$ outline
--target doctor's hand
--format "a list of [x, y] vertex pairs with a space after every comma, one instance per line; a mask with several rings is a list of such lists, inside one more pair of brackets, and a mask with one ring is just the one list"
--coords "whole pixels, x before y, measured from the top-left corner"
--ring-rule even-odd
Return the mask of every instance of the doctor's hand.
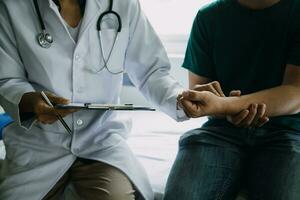
[[181, 96], [180, 94], [178, 97], [178, 104], [185, 112], [188, 117], [192, 118], [196, 118], [206, 116], [213, 116], [226, 115], [228, 102], [227, 104], [226, 99], [226, 97], [222, 97], [218, 96], [211, 92], [207, 91], [198, 91], [190, 90], [183, 92]]
[[[225, 97], [225, 95], [222, 90], [220, 83], [218, 81], [214, 81], [206, 84], [198, 84], [193, 87], [192, 90], [199, 91], [207, 91], [211, 92], [216, 95], [220, 97]], [[214, 116], [212, 117], [219, 118], [224, 118], [227, 116], [221, 115], [217, 115], [219, 116]]]
[[[26, 93], [23, 95], [19, 105], [20, 113], [21, 115], [32, 114], [36, 117], [38, 121], [44, 124], [52, 124], [58, 120], [58, 115], [64, 117], [72, 113], [78, 111], [75, 109], [56, 109], [49, 106], [43, 99], [40, 93], [38, 92], [29, 92], [31, 93]], [[51, 93], [46, 92], [47, 97], [48, 97], [52, 104], [68, 104], [70, 101], [67, 99], [60, 97], [57, 96]]]

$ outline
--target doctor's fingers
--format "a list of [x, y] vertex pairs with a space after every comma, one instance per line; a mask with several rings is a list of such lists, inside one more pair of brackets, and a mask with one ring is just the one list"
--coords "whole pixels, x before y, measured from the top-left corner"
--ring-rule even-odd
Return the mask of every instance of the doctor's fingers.
[[231, 91], [229, 95], [230, 97], [237, 96], [241, 96], [241, 91], [239, 90], [235, 90]]
[[193, 90], [198, 91], [208, 91], [213, 93], [218, 96], [222, 97], [226, 97], [225, 96], [222, 90], [220, 83], [216, 81], [212, 82], [207, 84], [197, 85], [193, 88]]
[[207, 101], [214, 100], [216, 100], [216, 98], [220, 98], [220, 97], [211, 92], [207, 91], [200, 91], [188, 90], [183, 92], [182, 95], [185, 100], [187, 100], [200, 103], [207, 103]]
[[179, 94], [177, 97], [177, 109], [182, 108], [183, 110], [183, 106], [181, 102], [181, 101], [183, 98], [182, 94]]
[[181, 96], [183, 95], [178, 95], [177, 100], [177, 108], [178, 110], [181, 109], [184, 111], [185, 115], [189, 118], [192, 117], [190, 115], [182, 103], [182, 101], [185, 99]]
[[75, 109], [55, 109], [55, 113], [58, 113], [56, 114], [62, 117], [65, 117], [73, 113], [79, 111]]
[[197, 103], [187, 100], [183, 98], [182, 98], [180, 102], [181, 102], [182, 107], [184, 110], [187, 116], [187, 117], [191, 118], [195, 118], [203, 116], [203, 112], [202, 114], [201, 111], [200, 107]]
[[225, 97], [225, 94], [224, 94], [220, 84], [218, 81], [215, 81], [210, 84], [216, 89], [219, 94], [219, 96], [224, 97]]
[[70, 102], [71, 101], [67, 99], [62, 97], [56, 96], [55, 94], [48, 92], [45, 93], [53, 105], [54, 104], [69, 104]]
[[55, 116], [59, 115], [63, 117], [67, 116], [68, 115], [77, 111], [76, 109], [56, 109], [50, 106], [49, 106], [44, 102], [40, 102], [37, 106], [35, 110], [36, 115], [50, 115]]

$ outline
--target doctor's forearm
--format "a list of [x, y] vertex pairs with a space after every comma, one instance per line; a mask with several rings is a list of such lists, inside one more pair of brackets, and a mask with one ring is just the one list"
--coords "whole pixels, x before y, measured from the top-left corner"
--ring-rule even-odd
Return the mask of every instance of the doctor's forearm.
[[230, 97], [226, 99], [227, 105], [227, 113], [233, 114], [239, 112], [244, 109], [248, 109], [251, 104], [256, 104], [263, 103], [267, 105], [266, 115], [270, 117], [274, 117], [278, 116], [295, 114], [300, 112], [300, 87], [293, 85], [283, 85], [274, 88], [239, 97]]

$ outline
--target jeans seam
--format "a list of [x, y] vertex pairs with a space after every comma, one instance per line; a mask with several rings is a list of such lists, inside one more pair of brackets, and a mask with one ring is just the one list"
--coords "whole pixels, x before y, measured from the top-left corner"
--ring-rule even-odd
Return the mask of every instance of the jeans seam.
[[228, 176], [224, 183], [223, 183], [222, 187], [220, 191], [217, 195], [216, 200], [222, 200], [223, 196], [224, 196], [225, 192], [229, 185], [231, 181], [231, 176]]

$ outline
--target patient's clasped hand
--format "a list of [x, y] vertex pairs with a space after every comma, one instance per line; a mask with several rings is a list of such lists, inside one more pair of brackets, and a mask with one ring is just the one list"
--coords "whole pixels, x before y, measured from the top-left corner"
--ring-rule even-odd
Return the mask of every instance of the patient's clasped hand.
[[206, 116], [223, 117], [227, 117], [228, 121], [238, 126], [240, 122], [246, 118], [249, 117], [244, 126], [247, 127], [251, 126], [260, 127], [269, 121], [269, 119], [266, 115], [266, 105], [263, 103], [254, 103], [248, 102], [245, 104], [242, 99], [240, 91], [232, 91], [228, 97], [225, 96], [223, 92], [219, 83], [215, 81], [208, 84], [203, 85], [199, 85], [192, 90], [188, 90], [184, 92], [178, 96], [178, 103], [179, 107], [183, 109], [188, 117], [195, 118]]

